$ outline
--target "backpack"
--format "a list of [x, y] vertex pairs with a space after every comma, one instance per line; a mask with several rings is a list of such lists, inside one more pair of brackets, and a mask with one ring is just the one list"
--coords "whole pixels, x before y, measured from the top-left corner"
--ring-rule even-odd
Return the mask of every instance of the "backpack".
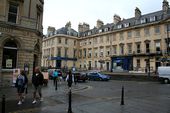
[[18, 79], [17, 82], [17, 86], [24, 86], [24, 76], [20, 75], [19, 75], [17, 79]]

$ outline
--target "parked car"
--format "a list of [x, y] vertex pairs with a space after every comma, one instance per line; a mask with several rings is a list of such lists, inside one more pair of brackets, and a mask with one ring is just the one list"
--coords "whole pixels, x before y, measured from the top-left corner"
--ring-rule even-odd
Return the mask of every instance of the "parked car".
[[98, 72], [91, 72], [87, 74], [87, 76], [89, 80], [93, 80], [106, 81], [110, 80], [110, 76], [102, 74]]
[[72, 72], [73, 75], [74, 73], [75, 81], [77, 82], [81, 81], [85, 82], [88, 78], [87, 79], [86, 73], [80, 72]]

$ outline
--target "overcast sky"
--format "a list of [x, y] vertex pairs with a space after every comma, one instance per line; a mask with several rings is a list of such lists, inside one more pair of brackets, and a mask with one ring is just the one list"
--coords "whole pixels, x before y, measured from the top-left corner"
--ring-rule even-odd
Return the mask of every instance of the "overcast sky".
[[113, 16], [114, 14], [118, 14], [121, 18], [125, 18], [125, 19], [129, 18], [134, 17], [134, 11], [137, 6], [141, 11], [143, 15], [144, 14], [145, 14], [157, 11], [162, 9], [162, 4], [163, 0], [45, 0], [44, 9], [44, 16], [43, 20], [44, 34], [46, 34], [48, 26], [52, 26], [58, 29], [65, 26], [65, 24], [69, 21], [71, 21], [71, 25], [73, 29], [78, 30], [78, 24], [81, 23], [85, 22], [89, 24], [91, 29], [95, 26], [96, 26], [96, 22], [99, 18], [101, 20], [105, 23], [103, 24], [112, 23], [113, 21]]

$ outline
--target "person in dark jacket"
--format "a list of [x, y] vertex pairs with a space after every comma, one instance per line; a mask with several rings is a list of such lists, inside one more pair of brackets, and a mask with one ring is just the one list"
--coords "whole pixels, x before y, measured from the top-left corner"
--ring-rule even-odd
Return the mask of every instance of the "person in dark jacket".
[[36, 99], [36, 94], [38, 90], [38, 92], [40, 97], [40, 101], [43, 101], [41, 89], [43, 84], [44, 79], [43, 75], [40, 71], [39, 67], [37, 67], [36, 66], [35, 71], [32, 77], [32, 83], [34, 88], [33, 97], [34, 99], [32, 103], [35, 104], [37, 102]]
[[23, 101], [24, 98], [23, 97], [24, 89], [26, 84], [25, 79], [26, 79], [24, 75], [25, 75], [24, 71], [22, 69], [20, 73], [17, 77], [16, 84], [18, 95], [19, 100], [18, 105], [21, 105]]

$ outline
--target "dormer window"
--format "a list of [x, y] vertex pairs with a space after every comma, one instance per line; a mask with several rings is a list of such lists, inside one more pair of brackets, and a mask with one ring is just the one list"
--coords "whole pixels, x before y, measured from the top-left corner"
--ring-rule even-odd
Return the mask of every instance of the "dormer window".
[[152, 16], [151, 18], [150, 16], [150, 22], [152, 22], [156, 21], [156, 16]]
[[100, 29], [99, 32], [100, 34], [102, 31], [102, 29]]
[[91, 35], [91, 32], [89, 30], [88, 35]]
[[125, 22], [124, 27], [129, 27], [130, 25], [130, 23], [126, 23]]
[[108, 28], [105, 28], [104, 31], [107, 32], [108, 30]]
[[122, 27], [122, 24], [121, 24], [116, 27], [119, 29], [123, 28]]
[[141, 19], [141, 24], [146, 23], [146, 18], [142, 18], [144, 19]]

